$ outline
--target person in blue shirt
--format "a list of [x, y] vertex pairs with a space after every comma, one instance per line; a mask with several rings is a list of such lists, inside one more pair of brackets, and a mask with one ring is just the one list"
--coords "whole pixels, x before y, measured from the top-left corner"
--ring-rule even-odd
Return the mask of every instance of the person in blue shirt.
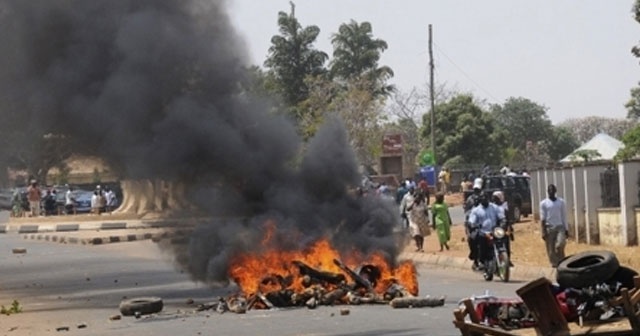
[[488, 196], [482, 193], [478, 196], [479, 205], [472, 209], [469, 215], [468, 224], [472, 230], [477, 230], [478, 234], [477, 236], [478, 260], [486, 264], [486, 260], [491, 260], [493, 254], [489, 251], [489, 247], [487, 235], [491, 233], [494, 228], [499, 225], [504, 226], [506, 222], [504, 211], [494, 204], [489, 202]]

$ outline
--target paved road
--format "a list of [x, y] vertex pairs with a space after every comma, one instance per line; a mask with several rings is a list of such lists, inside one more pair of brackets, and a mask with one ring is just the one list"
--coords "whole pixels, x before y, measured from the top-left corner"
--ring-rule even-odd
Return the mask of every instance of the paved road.
[[[451, 324], [452, 312], [461, 298], [482, 293], [487, 289], [496, 295], [513, 297], [516, 289], [525, 282], [504, 283], [483, 281], [480, 275], [470, 272], [452, 271], [424, 266], [419, 266], [421, 295], [447, 296], [445, 307], [416, 309], [393, 309], [388, 306], [356, 306], [322, 307], [316, 310], [296, 309], [273, 311], [251, 311], [245, 315], [227, 314], [222, 315], [212, 312], [193, 313], [194, 306], [185, 304], [190, 297], [198, 303], [213, 301], [217, 296], [233, 293], [233, 288], [211, 289], [206, 286], [190, 281], [188, 276], [173, 267], [169, 258], [150, 241], [132, 242], [99, 246], [69, 245], [27, 240], [15, 234], [0, 235], [0, 304], [8, 306], [14, 298], [25, 308], [23, 313], [0, 317], [0, 335], [35, 335], [58, 334], [56, 327], [70, 327], [69, 335], [204, 335], [208, 334], [229, 335], [452, 335], [458, 334]], [[125, 317], [120, 321], [110, 321], [108, 317], [118, 314], [118, 305], [122, 297], [158, 295], [165, 300], [165, 309], [160, 315], [139, 319]], [[13, 247], [24, 247], [28, 252], [23, 255], [10, 253]], [[338, 313], [341, 308], [350, 308], [350, 315], [342, 316]], [[86, 324], [88, 328], [78, 329], [79, 324]]]

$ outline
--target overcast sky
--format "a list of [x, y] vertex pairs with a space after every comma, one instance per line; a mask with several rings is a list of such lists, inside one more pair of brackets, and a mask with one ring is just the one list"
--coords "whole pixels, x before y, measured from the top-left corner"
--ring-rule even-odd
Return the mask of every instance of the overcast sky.
[[[640, 82], [640, 63], [629, 51], [640, 39], [640, 24], [634, 21], [631, 12], [633, 0], [479, 0], [296, 0], [296, 15], [303, 26], [318, 25], [321, 31], [316, 47], [332, 55], [330, 39], [340, 25], [351, 20], [372, 22], [374, 36], [386, 40], [390, 48], [384, 53], [381, 64], [390, 66], [396, 73], [392, 81], [400, 90], [407, 91], [414, 87], [425, 89], [429, 81], [428, 58], [428, 25], [432, 23], [433, 33], [436, 83], [465, 92], [470, 92], [489, 103], [503, 103], [508, 97], [525, 97], [547, 107], [550, 119], [556, 124], [567, 119], [589, 116], [626, 117], [625, 103], [629, 98], [629, 90]], [[239, 32], [245, 37], [252, 62], [261, 65], [266, 58], [271, 36], [278, 33], [277, 11], [289, 11], [289, 0], [230, 0], [230, 15]]]

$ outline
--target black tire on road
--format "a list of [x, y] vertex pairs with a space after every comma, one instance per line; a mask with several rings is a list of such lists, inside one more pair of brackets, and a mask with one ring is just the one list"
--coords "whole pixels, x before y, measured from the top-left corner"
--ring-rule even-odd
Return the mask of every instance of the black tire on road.
[[161, 298], [157, 297], [140, 297], [138, 298], [129, 299], [121, 301], [119, 308], [122, 315], [125, 316], [132, 316], [138, 314], [142, 315], [146, 315], [160, 312], [163, 308], [163, 302]]
[[606, 282], [619, 268], [619, 261], [613, 252], [609, 251], [585, 251], [568, 257], [561, 261], [557, 268], [557, 281], [560, 286], [564, 288], [583, 288]]

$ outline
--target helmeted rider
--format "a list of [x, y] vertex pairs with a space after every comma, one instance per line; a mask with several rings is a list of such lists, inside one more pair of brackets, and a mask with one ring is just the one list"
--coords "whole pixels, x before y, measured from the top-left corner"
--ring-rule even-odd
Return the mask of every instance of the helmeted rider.
[[504, 240], [507, 253], [509, 257], [509, 262], [510, 266], [513, 266], [511, 259], [510, 241], [514, 239], [513, 230], [513, 221], [509, 214], [508, 202], [505, 201], [503, 191], [493, 191], [491, 202], [500, 208], [505, 218], [505, 223], [503, 227], [508, 238]]
[[506, 223], [506, 219], [503, 211], [496, 205], [490, 202], [486, 195], [480, 194], [479, 199], [480, 205], [474, 208], [470, 213], [468, 222], [470, 227], [478, 231], [477, 239], [478, 253], [478, 259], [486, 265], [486, 262], [493, 257], [492, 253], [489, 251], [488, 236], [497, 225], [505, 227]]

